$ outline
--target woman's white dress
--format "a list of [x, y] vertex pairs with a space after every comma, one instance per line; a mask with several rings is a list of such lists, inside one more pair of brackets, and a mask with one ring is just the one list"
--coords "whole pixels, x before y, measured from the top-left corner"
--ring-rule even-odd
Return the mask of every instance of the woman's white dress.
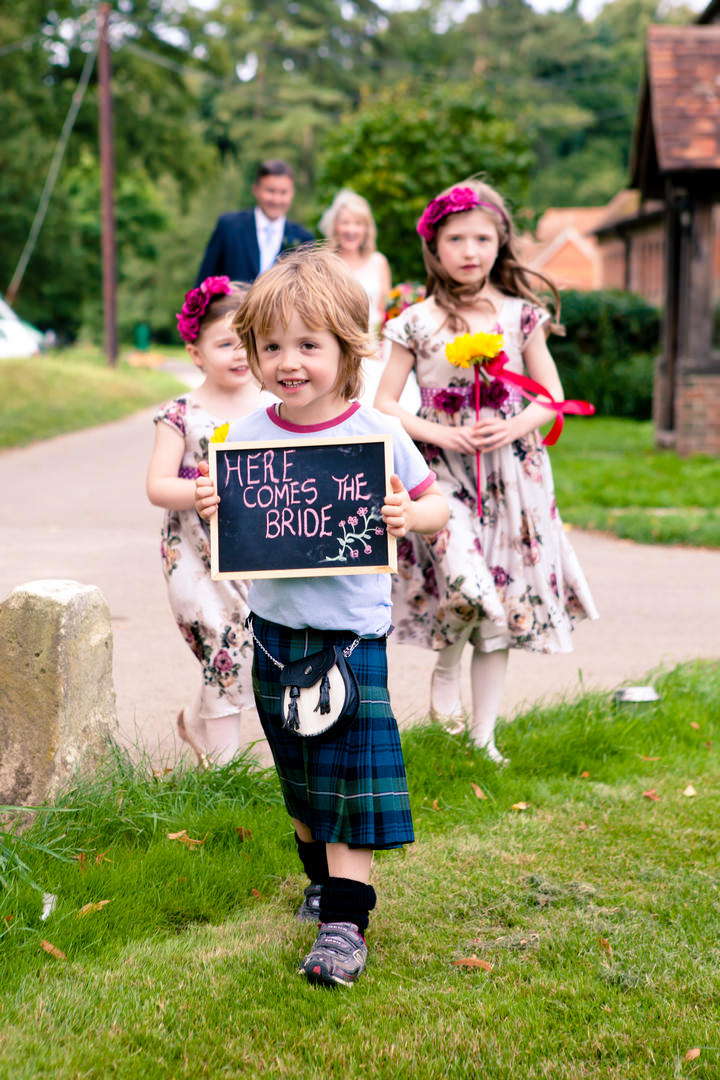
[[[383, 279], [384, 258], [377, 252], [373, 252], [362, 266], [352, 270], [353, 275], [364, 287], [370, 301], [370, 329], [378, 346], [375, 356], [364, 358], [362, 368], [364, 387], [359, 399], [363, 405], [373, 406], [375, 395], [382, 375], [390, 356], [390, 342], [379, 339], [382, 323], [378, 313], [384, 310], [385, 302]], [[411, 373], [400, 400], [401, 406], [413, 414], [417, 413], [420, 403], [420, 396], [414, 373]]]

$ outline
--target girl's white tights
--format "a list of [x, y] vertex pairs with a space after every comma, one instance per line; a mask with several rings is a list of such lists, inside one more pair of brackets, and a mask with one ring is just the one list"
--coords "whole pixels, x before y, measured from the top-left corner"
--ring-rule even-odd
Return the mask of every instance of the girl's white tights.
[[454, 718], [462, 719], [464, 715], [461, 692], [461, 660], [463, 651], [468, 639], [464, 638], [438, 652], [431, 682], [431, 706], [434, 714], [447, 720]]
[[203, 753], [218, 764], [226, 764], [242, 748], [242, 712], [238, 712], [219, 718], [201, 718], [199, 714], [203, 691], [200, 691], [192, 704], [183, 711], [184, 723], [190, 742], [198, 757]]
[[205, 743], [207, 755], [215, 762], [220, 765], [226, 764], [240, 751], [242, 743], [241, 736], [241, 726], [242, 712], [238, 712], [219, 718], [209, 718], [205, 720], [206, 739]]
[[507, 649], [485, 652], [474, 648], [471, 664], [471, 678], [473, 705], [472, 717], [470, 725], [470, 738], [476, 746], [484, 748], [490, 758], [500, 764], [506, 761], [495, 746], [494, 732], [503, 692], [509, 653]]

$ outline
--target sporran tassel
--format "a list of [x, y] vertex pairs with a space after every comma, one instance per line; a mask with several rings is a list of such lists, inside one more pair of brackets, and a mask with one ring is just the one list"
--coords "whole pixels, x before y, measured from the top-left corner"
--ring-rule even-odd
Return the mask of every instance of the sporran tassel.
[[289, 692], [289, 701], [286, 725], [290, 730], [295, 731], [299, 730], [299, 722], [297, 702], [300, 692], [298, 686], [291, 686]]
[[321, 715], [325, 715], [329, 713], [331, 708], [330, 699], [330, 685], [327, 673], [323, 676], [320, 686], [319, 699], [314, 711], [320, 711]]

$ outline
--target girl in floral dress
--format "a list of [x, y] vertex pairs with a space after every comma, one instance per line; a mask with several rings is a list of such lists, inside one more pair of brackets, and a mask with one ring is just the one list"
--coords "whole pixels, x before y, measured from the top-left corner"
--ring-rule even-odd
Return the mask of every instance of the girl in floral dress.
[[[428, 280], [426, 298], [387, 323], [384, 334], [392, 343], [392, 353], [376, 396], [376, 407], [400, 418], [409, 434], [420, 444], [452, 509], [449, 523], [435, 536], [405, 538], [399, 551], [399, 573], [393, 598], [398, 640], [423, 644], [438, 652], [431, 683], [431, 716], [457, 731], [465, 728], [460, 692], [460, 659], [466, 644], [472, 645], [470, 738], [499, 764], [506, 760], [496, 747], [494, 734], [511, 646], [546, 653], [571, 651], [571, 632], [576, 619], [598, 617], [592, 597], [557, 510], [549, 458], [538, 429], [557, 414], [534, 399], [528, 405], [513, 382], [485, 373], [480, 381], [477, 414], [473, 369], [450, 364], [445, 347], [461, 334], [501, 334], [507, 372], [529, 376], [544, 389], [541, 399], [562, 402], [562, 386], [545, 338], [547, 331], [560, 328], [529, 287], [529, 273], [515, 259], [513, 226], [502, 196], [489, 186], [473, 178], [440, 194], [431, 201], [418, 222]], [[410, 371], [416, 372], [423, 403], [417, 416], [410, 415], [398, 402]]]
[[243, 624], [248, 613], [246, 582], [211, 579], [209, 529], [194, 510], [194, 489], [198, 462], [208, 460], [208, 443], [217, 427], [251, 413], [261, 403], [261, 391], [253, 376], [231, 321], [247, 290], [233, 285], [227, 277], [211, 277], [186, 294], [182, 310], [178, 315], [178, 329], [195, 364], [206, 376], [200, 387], [169, 402], [155, 415], [156, 437], [147, 477], [147, 494], [153, 504], [164, 508], [161, 551], [170, 604], [179, 629], [202, 668], [202, 683], [195, 701], [182, 710], [177, 719], [178, 735], [192, 747], [202, 768], [209, 758], [223, 765], [243, 747], [241, 710], [254, 707], [252, 684], [252, 642]]

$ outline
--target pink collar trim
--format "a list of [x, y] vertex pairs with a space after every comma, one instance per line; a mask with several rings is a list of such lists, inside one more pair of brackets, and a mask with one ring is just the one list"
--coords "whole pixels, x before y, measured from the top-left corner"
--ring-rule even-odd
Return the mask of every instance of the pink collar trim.
[[269, 418], [273, 423], [284, 430], [296, 432], [311, 432], [324, 430], [340, 425], [348, 419], [361, 407], [360, 402], [355, 401], [341, 414], [327, 421], [310, 425], [299, 425], [282, 419], [277, 413], [277, 404], [275, 403], [269, 406], [266, 411]]

